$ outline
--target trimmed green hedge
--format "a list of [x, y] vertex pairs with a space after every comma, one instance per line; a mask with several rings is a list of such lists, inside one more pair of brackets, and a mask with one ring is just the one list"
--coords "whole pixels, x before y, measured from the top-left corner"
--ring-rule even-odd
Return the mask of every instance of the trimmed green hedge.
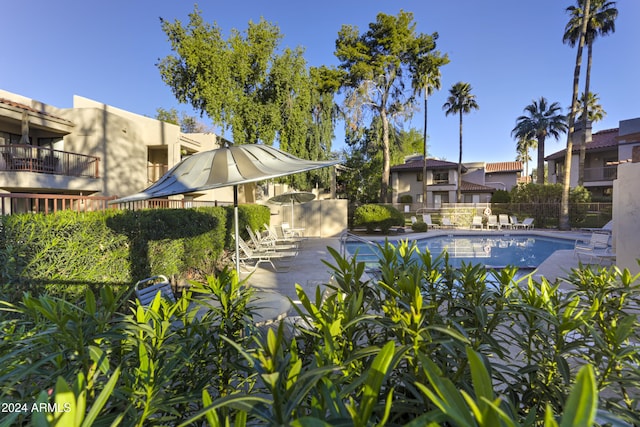
[[365, 226], [368, 233], [374, 232], [376, 228], [380, 228], [383, 233], [388, 232], [392, 226], [403, 226], [405, 222], [404, 215], [392, 206], [372, 204], [365, 204], [355, 209], [354, 216], [354, 226]]
[[[226, 249], [232, 247], [233, 207], [208, 207], [192, 209], [171, 209], [77, 213], [72, 211], [63, 211], [48, 215], [38, 214], [11, 215], [1, 219], [0, 245], [0, 285], [3, 293], [19, 298], [24, 291], [35, 295], [46, 293], [71, 299], [84, 294], [86, 286], [95, 289], [107, 284], [115, 286], [130, 285], [143, 278], [158, 274], [179, 275], [193, 269], [206, 274], [214, 274]], [[240, 205], [239, 210], [240, 229], [246, 234], [246, 224], [256, 229], [269, 222], [270, 214], [268, 207], [256, 205]]]

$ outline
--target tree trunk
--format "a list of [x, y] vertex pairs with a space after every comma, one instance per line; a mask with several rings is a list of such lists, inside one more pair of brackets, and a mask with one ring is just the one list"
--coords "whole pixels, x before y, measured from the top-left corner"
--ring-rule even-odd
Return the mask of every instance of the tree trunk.
[[582, 125], [583, 133], [580, 145], [579, 158], [578, 181], [579, 186], [584, 186], [584, 174], [586, 153], [587, 137], [588, 113], [588, 103], [590, 87], [590, 77], [592, 61], [592, 41], [587, 45], [588, 53], [587, 67], [585, 77], [585, 87], [584, 92], [585, 96], [583, 108], [583, 114]]
[[537, 174], [536, 180], [536, 184], [545, 184], [544, 173], [544, 167], [545, 163], [544, 158], [545, 143], [546, 135], [542, 134], [537, 136], [538, 144], [537, 167], [536, 176]]
[[463, 139], [463, 127], [462, 110], [459, 113], [459, 159], [458, 166], [457, 189], [457, 203], [461, 203], [462, 201], [461, 187], [462, 183], [462, 179], [461, 175], [462, 171], [462, 161]]
[[382, 178], [380, 194], [380, 203], [389, 203], [391, 195], [389, 192], [390, 172], [390, 156], [389, 133], [389, 124], [385, 109], [384, 108], [380, 110], [380, 114], [382, 125], [383, 162]]
[[428, 85], [426, 85], [424, 95], [424, 128], [423, 137], [424, 141], [423, 156], [423, 170], [422, 174], [423, 190], [423, 207], [427, 209], [427, 155], [428, 151], [427, 146], [427, 123], [428, 117], [427, 113], [428, 109]]
[[582, 24], [581, 33], [577, 51], [573, 82], [573, 91], [571, 107], [568, 120], [568, 134], [566, 150], [563, 189], [561, 203], [561, 209], [559, 223], [560, 230], [570, 230], [569, 207], [570, 183], [573, 142], [573, 136], [575, 129], [575, 115], [577, 107], [579, 86], [579, 80], [582, 57], [582, 53], [585, 42], [585, 37], [588, 21], [590, 14], [590, 0], [585, 0]]

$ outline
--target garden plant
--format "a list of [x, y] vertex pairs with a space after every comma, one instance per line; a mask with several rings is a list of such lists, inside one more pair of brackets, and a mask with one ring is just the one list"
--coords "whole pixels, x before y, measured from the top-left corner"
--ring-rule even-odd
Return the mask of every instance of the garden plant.
[[[73, 426], [106, 425], [141, 426], [167, 425], [362, 426], [545, 426], [640, 425], [638, 331], [638, 277], [616, 268], [579, 268], [557, 283], [527, 278], [516, 280], [516, 269], [489, 271], [477, 264], [451, 268], [446, 253], [436, 256], [406, 242], [381, 245], [378, 265], [372, 272], [354, 258], [346, 259], [330, 248], [333, 279], [310, 295], [298, 287], [299, 311], [279, 324], [255, 327], [248, 304], [252, 289], [226, 269], [202, 282], [196, 282], [173, 304], [159, 296], [146, 308], [133, 299], [130, 290], [105, 286], [95, 293], [90, 289], [75, 302], [44, 294], [36, 297], [26, 292], [18, 302], [2, 302], [0, 314], [0, 394], [3, 406], [14, 411], [2, 413], [1, 425]], [[49, 411], [33, 411], [33, 403], [44, 403]]]

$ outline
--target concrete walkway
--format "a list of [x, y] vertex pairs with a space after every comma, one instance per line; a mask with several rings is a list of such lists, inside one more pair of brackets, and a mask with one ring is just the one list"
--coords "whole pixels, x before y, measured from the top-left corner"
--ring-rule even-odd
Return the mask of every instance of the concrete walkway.
[[331, 276], [330, 268], [321, 261], [326, 260], [334, 264], [333, 258], [327, 250], [328, 246], [340, 251], [339, 238], [335, 238], [307, 238], [302, 242], [297, 257], [275, 263], [279, 267], [279, 272], [274, 271], [269, 265], [261, 264], [253, 273], [243, 274], [242, 278], [248, 278], [248, 283], [252, 286], [262, 290], [271, 290], [290, 298], [294, 302], [298, 300], [295, 289], [296, 284], [300, 285], [311, 299], [314, 299], [316, 287], [328, 283]]

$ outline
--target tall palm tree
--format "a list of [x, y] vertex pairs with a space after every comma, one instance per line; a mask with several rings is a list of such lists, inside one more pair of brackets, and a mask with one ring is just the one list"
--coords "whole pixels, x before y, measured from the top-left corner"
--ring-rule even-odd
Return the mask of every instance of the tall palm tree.
[[413, 77], [412, 84], [415, 95], [419, 92], [423, 92], [424, 100], [424, 120], [423, 143], [423, 169], [422, 173], [423, 181], [423, 207], [427, 208], [427, 162], [428, 148], [427, 144], [428, 136], [427, 128], [428, 120], [428, 97], [432, 95], [435, 90], [441, 90], [441, 76], [440, 67], [449, 63], [448, 56], [436, 52], [433, 54], [422, 58], [422, 60], [414, 61], [413, 65], [415, 68], [412, 73]]
[[599, 95], [592, 92], [590, 92], [585, 100], [585, 95], [583, 92], [580, 97], [576, 112], [577, 120], [583, 121], [585, 108], [586, 105], [587, 117], [588, 122], [597, 122], [602, 120], [606, 116], [606, 112], [602, 106], [599, 102]]
[[537, 160], [537, 175], [536, 182], [540, 184], [544, 184], [544, 161], [545, 141], [548, 136], [552, 136], [556, 139], [567, 130], [566, 116], [562, 114], [560, 105], [556, 102], [549, 104], [546, 98], [542, 97], [537, 101], [535, 100], [529, 105], [524, 108], [525, 115], [519, 116], [516, 120], [516, 125], [512, 131], [512, 136], [519, 139], [536, 139], [538, 149]]
[[475, 95], [471, 94], [472, 88], [469, 83], [463, 82], [458, 82], [449, 90], [450, 94], [443, 106], [446, 116], [457, 113], [459, 116], [459, 153], [458, 172], [457, 195], [457, 202], [462, 203], [461, 187], [462, 181], [462, 162], [463, 140], [463, 114], [467, 114], [474, 110], [479, 109]]
[[517, 153], [516, 160], [525, 162], [525, 175], [528, 183], [529, 171], [529, 161], [531, 160], [531, 156], [529, 154], [529, 150], [537, 148], [537, 143], [536, 139], [532, 138], [518, 138], [516, 149]]
[[590, 14], [590, 10], [591, 0], [583, 0], [583, 4], [584, 10], [577, 49], [574, 70], [571, 107], [569, 113], [567, 122], [568, 130], [568, 134], [565, 155], [565, 159], [564, 176], [562, 186], [562, 193], [560, 210], [559, 227], [562, 230], [570, 230], [569, 206], [570, 184], [573, 145], [573, 136], [575, 129], [575, 117], [578, 106], [579, 84], [580, 71], [582, 62], [582, 54], [586, 39], [586, 36]]
[[[591, 0], [590, 2], [584, 43], [587, 45], [587, 65], [585, 77], [585, 86], [584, 93], [590, 94], [590, 77], [592, 64], [593, 43], [598, 36], [605, 36], [611, 33], [615, 32], [615, 21], [619, 12], [615, 7], [616, 1], [600, 0]], [[569, 22], [566, 24], [563, 42], [568, 44], [573, 48], [580, 41], [581, 29], [583, 23], [585, 0], [576, 0], [577, 6], [570, 6], [566, 9], [570, 16]], [[582, 185], [584, 180], [584, 166], [586, 151], [586, 132], [584, 132], [582, 140], [580, 142], [580, 151], [578, 177], [578, 185]], [[578, 119], [582, 122], [582, 128], [586, 130], [588, 119], [586, 115]], [[580, 103], [588, 100], [583, 98]], [[588, 108], [585, 104], [582, 109]]]

